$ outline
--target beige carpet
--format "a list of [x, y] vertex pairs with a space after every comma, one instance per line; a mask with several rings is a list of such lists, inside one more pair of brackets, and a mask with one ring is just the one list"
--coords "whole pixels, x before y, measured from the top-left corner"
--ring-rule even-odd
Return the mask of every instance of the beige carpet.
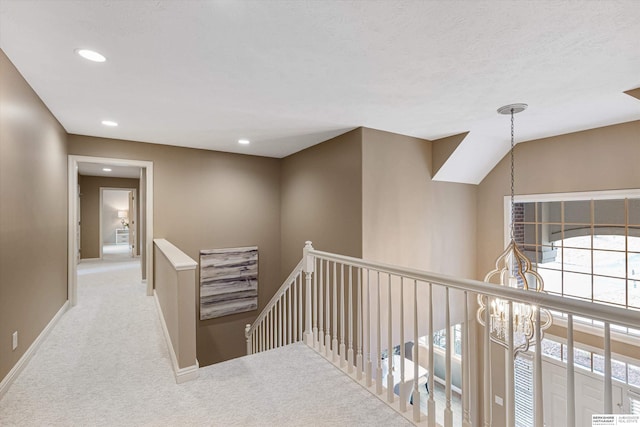
[[237, 359], [200, 369], [198, 380], [179, 385], [175, 382], [153, 299], [145, 296], [145, 286], [141, 284], [139, 262], [130, 260], [123, 262], [109, 261], [82, 263], [79, 268], [78, 305], [65, 314], [37, 353], [0, 402], [0, 426], [156, 426], [199, 425], [226, 426], [273, 426], [294, 425], [317, 426], [399, 426], [410, 425], [406, 420], [303, 344]]

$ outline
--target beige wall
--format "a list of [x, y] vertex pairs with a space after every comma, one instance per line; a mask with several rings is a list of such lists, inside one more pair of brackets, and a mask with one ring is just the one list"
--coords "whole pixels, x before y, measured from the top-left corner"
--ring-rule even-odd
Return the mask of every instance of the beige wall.
[[[436, 182], [431, 180], [432, 146], [430, 141], [369, 129], [363, 129], [363, 258], [375, 261], [461, 277], [471, 278], [475, 275], [476, 187], [471, 185]], [[452, 292], [452, 323], [463, 320], [462, 304], [454, 303], [463, 296]], [[433, 311], [436, 330], [444, 325], [444, 310]], [[437, 307], [444, 303], [444, 294], [437, 288], [433, 291]], [[420, 299], [427, 299], [427, 287], [420, 287], [418, 294]], [[421, 325], [427, 325], [428, 311], [420, 312]], [[405, 291], [405, 304], [412, 306], [411, 292]], [[408, 322], [407, 331], [412, 330], [412, 322]], [[421, 330], [419, 334], [423, 335], [427, 332]]]
[[[67, 185], [66, 132], [0, 49], [0, 341], [0, 379], [4, 378], [65, 302], [67, 298]], [[19, 346], [12, 352], [12, 334], [18, 330]]]
[[[137, 224], [140, 225], [140, 204], [139, 179], [87, 176], [79, 175], [78, 180], [81, 192], [81, 259], [100, 258], [100, 188], [135, 188], [137, 195]], [[138, 228], [136, 239], [136, 245], [139, 255], [140, 241], [140, 233]]]
[[362, 253], [362, 154], [361, 146], [362, 130], [359, 128], [287, 157], [282, 162], [281, 190], [282, 194], [281, 210], [282, 256], [281, 279], [285, 279], [301, 258], [305, 240], [311, 240], [316, 249], [351, 256], [360, 257]]
[[475, 277], [476, 186], [461, 184], [437, 182], [431, 180], [431, 141], [364, 128], [363, 136], [363, 255], [366, 259], [468, 278]]
[[259, 249], [259, 310], [198, 322], [198, 360], [202, 366], [244, 355], [246, 351], [244, 336], [244, 324], [251, 323], [280, 285], [280, 160], [274, 159], [127, 141], [69, 135], [69, 154], [152, 161], [154, 169], [154, 237], [167, 239], [195, 260], [199, 260], [199, 250], [205, 249], [258, 245]]
[[172, 347], [176, 358], [177, 368], [182, 369], [191, 367], [197, 364], [196, 314], [197, 308], [192, 302], [197, 298], [198, 294], [195, 289], [197, 265], [186, 269], [182, 264], [179, 269], [175, 267], [176, 263], [182, 263], [187, 262], [191, 264], [198, 261], [188, 258], [176, 248], [171, 246], [166, 241], [154, 240], [154, 266], [155, 294], [161, 309], [165, 325], [170, 338]]
[[[515, 150], [516, 194], [536, 194], [640, 188], [640, 121], [628, 123], [517, 144]], [[478, 187], [477, 279], [482, 279], [493, 267], [495, 258], [504, 250], [504, 197], [510, 192], [509, 159], [507, 155], [485, 178]], [[504, 397], [504, 373], [501, 350], [497, 352], [492, 369], [493, 385], [498, 395]], [[501, 425], [504, 421], [504, 408], [493, 403], [494, 421]], [[628, 352], [627, 346], [614, 345], [618, 351]], [[589, 344], [593, 344], [581, 334], [576, 334], [576, 341], [581, 337]]]

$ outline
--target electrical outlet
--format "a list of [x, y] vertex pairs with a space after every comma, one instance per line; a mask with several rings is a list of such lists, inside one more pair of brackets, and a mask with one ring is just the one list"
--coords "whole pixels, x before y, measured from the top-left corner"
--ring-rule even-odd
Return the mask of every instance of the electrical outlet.
[[12, 350], [14, 350], [17, 348], [18, 344], [18, 333], [16, 330], [12, 335]]
[[502, 397], [501, 397], [497, 395], [495, 395], [495, 403], [501, 406], [503, 406], [503, 401]]

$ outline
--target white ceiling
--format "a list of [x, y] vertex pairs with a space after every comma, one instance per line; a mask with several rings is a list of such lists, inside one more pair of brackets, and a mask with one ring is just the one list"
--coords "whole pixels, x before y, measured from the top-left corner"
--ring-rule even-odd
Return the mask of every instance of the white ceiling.
[[[126, 166], [121, 166], [116, 164], [79, 162], [78, 165], [78, 171], [79, 175], [92, 176], [115, 177], [120, 178], [132, 178], [139, 179], [141, 171], [140, 167]], [[104, 171], [103, 168], [112, 169], [109, 171]]]
[[[529, 103], [529, 109], [516, 117], [516, 138], [521, 141], [640, 119], [640, 101], [622, 93], [640, 86], [640, 1], [302, 1], [212, 1], [0, 0], [0, 46], [69, 133], [116, 138], [276, 157], [280, 158], [359, 126], [363, 126], [432, 140], [468, 131], [469, 135], [438, 173], [437, 179], [477, 184], [509, 150], [509, 118], [495, 114], [498, 107], [515, 102]], [[104, 64], [91, 63], [74, 54], [75, 48], [92, 48], [109, 58]], [[111, 129], [100, 124], [103, 119], [115, 120], [121, 125]], [[236, 144], [239, 137], [251, 139], [249, 147]]]

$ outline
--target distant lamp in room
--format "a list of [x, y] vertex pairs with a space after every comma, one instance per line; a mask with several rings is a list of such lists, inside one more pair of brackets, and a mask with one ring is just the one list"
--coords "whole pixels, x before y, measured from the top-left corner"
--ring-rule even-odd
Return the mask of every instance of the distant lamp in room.
[[[530, 261], [518, 247], [515, 239], [514, 188], [514, 115], [527, 109], [527, 104], [511, 104], [498, 109], [498, 114], [511, 115], [511, 148], [510, 152], [511, 178], [511, 208], [510, 241], [503, 253], [497, 258], [494, 269], [486, 275], [484, 281], [527, 291], [544, 292], [544, 284], [541, 276], [533, 269]], [[513, 341], [514, 357], [521, 352], [525, 352], [534, 341], [536, 314], [536, 310], [540, 309], [540, 340], [544, 330], [548, 329], [552, 321], [552, 317], [549, 311], [524, 303], [513, 302]], [[477, 320], [485, 327], [485, 310], [489, 310], [490, 320], [490, 340], [504, 347], [509, 349], [509, 302], [500, 298], [478, 295], [479, 308], [477, 312]]]
[[128, 227], [128, 211], [124, 210], [120, 210], [117, 212], [118, 218], [120, 218], [122, 226], [124, 227]]

